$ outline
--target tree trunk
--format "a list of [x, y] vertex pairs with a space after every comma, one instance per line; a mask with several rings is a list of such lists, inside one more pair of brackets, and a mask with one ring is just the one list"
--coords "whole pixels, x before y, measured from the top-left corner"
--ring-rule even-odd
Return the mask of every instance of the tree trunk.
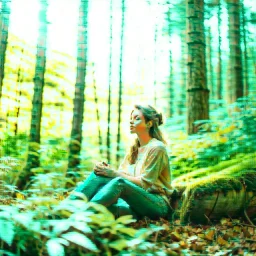
[[[169, 100], [168, 109], [169, 111], [168, 116], [171, 117], [173, 116], [174, 110], [174, 92], [173, 73], [173, 66], [172, 68], [173, 63], [172, 56], [172, 51], [170, 47], [169, 52], [169, 75], [168, 84]], [[166, 4], [168, 5], [167, 20], [168, 28], [169, 46], [171, 43], [172, 28], [171, 11], [171, 4], [169, 0], [167, 0]], [[179, 106], [178, 109], [179, 111]]]
[[99, 148], [99, 152], [101, 158], [103, 156], [102, 143], [103, 145], [102, 141], [101, 130], [100, 120], [99, 107], [98, 102], [97, 91], [95, 75], [95, 70], [93, 70], [93, 80], [94, 96], [94, 100], [96, 108], [96, 116], [98, 127], [98, 134]]
[[111, 80], [112, 74], [112, 52], [113, 46], [112, 48], [113, 28], [113, 0], [110, 0], [110, 28], [109, 32], [110, 36], [109, 49], [109, 76], [108, 81], [109, 79], [108, 92], [108, 114], [107, 121], [108, 125], [107, 130], [107, 160], [109, 164], [111, 161], [111, 154], [110, 156], [111, 150], [110, 129], [111, 123], [111, 86], [112, 78]]
[[37, 45], [36, 65], [35, 69], [34, 86], [34, 93], [33, 97], [32, 106], [30, 133], [30, 137], [29, 150], [26, 168], [24, 169], [25, 173], [20, 178], [17, 185], [19, 189], [24, 189], [29, 180], [32, 175], [31, 168], [39, 167], [39, 155], [38, 151], [40, 147], [40, 135], [41, 125], [42, 111], [43, 99], [44, 79], [46, 60], [47, 34], [47, 18], [48, 0], [40, 0], [41, 5], [41, 9], [39, 12], [39, 33]]
[[121, 37], [120, 52], [120, 56], [119, 75], [119, 89], [118, 108], [118, 124], [117, 139], [116, 162], [118, 163], [119, 161], [121, 152], [120, 151], [121, 133], [121, 123], [122, 105], [122, 94], [123, 80], [122, 82], [123, 76], [123, 53], [124, 39], [124, 35], [125, 17], [125, 0], [122, 0], [121, 8], [122, 12], [121, 31]]
[[82, 131], [84, 108], [84, 100], [85, 80], [87, 60], [87, 33], [88, 11], [88, 0], [81, 0], [80, 4], [79, 13], [78, 37], [77, 54], [77, 71], [75, 89], [75, 94], [73, 102], [74, 105], [73, 110], [73, 115], [71, 135], [71, 139], [69, 147], [69, 159], [67, 176], [71, 177], [75, 173], [76, 169], [80, 162], [79, 155], [81, 150], [82, 136]]
[[242, 58], [240, 40], [241, 40], [240, 35], [240, 9], [239, 0], [227, 0], [228, 19], [229, 29], [229, 46], [230, 50], [229, 65], [229, 73], [228, 96], [228, 103], [233, 103], [239, 98], [243, 96], [243, 89], [242, 66]]
[[214, 98], [215, 97], [214, 88], [213, 70], [212, 59], [212, 53], [211, 40], [212, 42], [211, 30], [209, 26], [207, 30], [208, 33], [207, 38], [206, 48], [207, 46], [207, 58], [208, 66], [207, 70], [208, 76], [207, 83], [208, 81], [208, 87], [210, 91], [210, 95], [209, 96], [210, 98]]
[[244, 91], [244, 95], [247, 96], [248, 96], [249, 92], [248, 73], [248, 58], [247, 41], [246, 24], [245, 15], [245, 11], [244, 4], [242, 1], [242, 23], [243, 35], [244, 53]]
[[10, 7], [11, 1], [9, 0], [3, 0], [1, 1], [2, 9], [0, 15], [0, 29], [1, 27], [0, 34], [0, 110], [1, 108], [2, 88], [3, 85], [4, 73], [5, 58], [7, 46], [8, 38], [9, 23], [10, 11]]
[[186, 34], [185, 27], [184, 29], [181, 33], [181, 55], [181, 87], [179, 99], [178, 110], [178, 115], [184, 115], [184, 112], [186, 100], [186, 93], [187, 75], [187, 66], [186, 64], [187, 60], [186, 55], [187, 57], [186, 38]]
[[154, 36], [154, 82], [153, 80], [154, 86], [154, 106], [158, 105], [157, 104], [157, 70], [156, 72], [157, 68], [157, 53], [158, 55], [157, 48], [158, 31], [158, 22], [156, 19], [155, 23]]
[[[17, 80], [16, 89], [16, 121], [14, 125], [14, 134], [17, 135], [18, 133], [18, 125], [20, 110], [20, 104], [22, 92], [21, 89], [21, 85], [23, 81], [22, 76], [21, 78], [21, 74], [22, 66], [21, 65], [23, 61], [23, 60], [21, 57], [20, 62], [18, 68]], [[24, 49], [22, 49], [21, 52], [21, 56], [23, 55]]]
[[[221, 36], [221, 4], [220, 0], [218, 0], [218, 52], [217, 59], [218, 57], [217, 70], [217, 80], [216, 95], [216, 99], [221, 100], [222, 98], [222, 89], [223, 85], [222, 78], [222, 58], [221, 45], [222, 41]], [[220, 107], [223, 104], [219, 104]]]
[[206, 75], [205, 52], [204, 23], [204, 0], [186, 0], [187, 11], [187, 34], [188, 56], [188, 63], [187, 61], [188, 69], [187, 92], [188, 92], [187, 107], [187, 130], [188, 134], [192, 134], [197, 132], [197, 126], [193, 122], [197, 120], [202, 120], [209, 119], [209, 91], [206, 84]]

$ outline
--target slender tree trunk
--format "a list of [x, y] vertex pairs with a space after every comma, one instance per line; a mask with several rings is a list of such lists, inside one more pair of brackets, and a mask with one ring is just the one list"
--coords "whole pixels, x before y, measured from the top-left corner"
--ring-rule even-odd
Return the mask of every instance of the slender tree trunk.
[[[173, 66], [172, 68], [173, 63], [172, 56], [172, 51], [170, 47], [169, 52], [169, 76], [168, 83], [169, 101], [168, 107], [169, 111], [168, 116], [171, 117], [173, 116], [174, 111], [173, 106], [174, 108], [174, 104], [173, 85]], [[170, 6], [171, 4], [169, 0], [167, 0], [166, 4], [168, 5], [167, 19], [168, 29], [169, 45], [171, 44], [172, 28], [171, 12], [171, 8]], [[179, 110], [179, 107], [178, 108]]]
[[4, 73], [5, 58], [7, 46], [8, 38], [9, 23], [10, 11], [10, 7], [11, 1], [9, 0], [2, 0], [1, 2], [2, 8], [1, 12], [0, 25], [1, 30], [0, 31], [0, 110], [1, 108], [2, 88], [3, 85]]
[[102, 147], [103, 144], [102, 141], [100, 121], [99, 107], [98, 102], [97, 92], [96, 83], [95, 74], [95, 70], [93, 70], [93, 81], [94, 95], [94, 99], [96, 107], [96, 117], [98, 125], [98, 134], [99, 148], [99, 152], [101, 157], [103, 156], [103, 152]]
[[75, 94], [73, 102], [74, 106], [73, 111], [73, 117], [71, 135], [71, 141], [69, 147], [70, 153], [69, 151], [69, 156], [68, 171], [67, 176], [73, 176], [72, 174], [80, 162], [79, 155], [81, 150], [82, 136], [82, 130], [84, 110], [84, 100], [85, 80], [87, 60], [87, 39], [88, 5], [88, 0], [81, 0], [80, 4], [79, 13], [78, 37], [77, 54], [77, 71], [75, 89]]
[[[216, 99], [221, 100], [222, 98], [222, 83], [223, 85], [222, 78], [222, 58], [221, 45], [222, 41], [221, 36], [221, 2], [222, 1], [218, 0], [218, 52], [217, 59], [218, 57], [217, 70], [217, 80], [216, 95]], [[220, 107], [223, 104], [219, 104]]]
[[[181, 88], [179, 97], [178, 114], [180, 115], [184, 115], [184, 110], [186, 106], [187, 97], [186, 94], [187, 74], [187, 51], [186, 32], [187, 34], [186, 27], [186, 19], [185, 19], [183, 20], [182, 20], [180, 28], [181, 28], [180, 34], [181, 42]], [[180, 15], [186, 17], [186, 1], [184, 0], [182, 0], [181, 5], [179, 8]]]
[[205, 50], [204, 25], [204, 0], [186, 0], [187, 11], [187, 34], [188, 56], [188, 73], [187, 90], [188, 94], [187, 105], [187, 130], [188, 134], [192, 134], [197, 132], [197, 125], [195, 125], [193, 121], [209, 119], [209, 90], [207, 89], [206, 78]]
[[214, 93], [213, 88], [214, 90], [213, 73], [212, 57], [212, 53], [211, 40], [212, 42], [211, 30], [209, 26], [207, 33], [208, 31], [207, 40], [207, 44], [205, 45], [208, 45], [207, 50], [207, 54], [208, 66], [207, 70], [208, 76], [207, 83], [208, 81], [208, 87], [210, 91], [210, 95], [213, 99], [214, 97]]
[[121, 123], [122, 105], [122, 94], [123, 80], [122, 82], [123, 76], [123, 57], [124, 39], [124, 35], [125, 17], [125, 0], [121, 0], [122, 2], [121, 8], [122, 10], [121, 32], [121, 36], [120, 53], [120, 57], [119, 76], [119, 89], [118, 108], [118, 124], [117, 139], [116, 160], [118, 164], [120, 157], [120, 150], [121, 132]]
[[243, 96], [243, 89], [242, 66], [242, 56], [240, 42], [241, 41], [240, 34], [240, 7], [239, 0], [227, 0], [228, 17], [229, 31], [229, 46], [230, 50], [229, 69], [229, 73], [228, 102], [231, 103], [235, 102], [239, 98]]
[[26, 184], [29, 182], [29, 178], [33, 175], [31, 169], [39, 166], [39, 155], [38, 151], [40, 147], [40, 136], [41, 124], [42, 112], [43, 98], [44, 80], [46, 61], [47, 37], [47, 18], [48, 0], [40, 0], [41, 5], [41, 9], [39, 12], [39, 33], [37, 45], [36, 65], [35, 69], [34, 86], [34, 93], [33, 97], [32, 106], [30, 133], [30, 137], [29, 150], [27, 162], [24, 175], [22, 175], [18, 181], [17, 185], [19, 189], [24, 189]]
[[179, 98], [178, 111], [178, 115], [183, 115], [184, 113], [183, 109], [185, 108], [186, 98], [186, 93], [187, 75], [187, 61], [186, 54], [187, 56], [186, 47], [186, 33], [184, 28], [184, 31], [181, 32], [181, 49], [182, 53], [181, 58], [181, 88]]
[[245, 97], [246, 96], [248, 96], [249, 87], [248, 78], [248, 58], [247, 41], [246, 25], [245, 14], [245, 10], [243, 1], [241, 1], [242, 9], [242, 23], [243, 35], [244, 53], [244, 89], [243, 89]]
[[158, 105], [157, 104], [157, 71], [156, 73], [157, 65], [157, 46], [158, 30], [158, 26], [157, 22], [155, 22], [154, 37], [154, 82], [153, 80], [154, 84], [154, 106]]
[[[22, 93], [21, 89], [21, 85], [23, 81], [22, 82], [21, 71], [22, 58], [21, 57], [20, 62], [18, 68], [17, 81], [16, 98], [16, 121], [14, 125], [14, 134], [17, 135], [18, 133], [18, 125], [20, 110], [20, 102]], [[21, 56], [23, 55], [24, 49], [22, 49], [21, 52]]]
[[108, 114], [107, 121], [108, 125], [107, 130], [107, 160], [109, 164], [111, 160], [111, 154], [110, 156], [111, 150], [110, 132], [111, 120], [111, 86], [112, 78], [111, 80], [112, 74], [112, 52], [113, 46], [112, 48], [113, 28], [113, 0], [110, 0], [110, 28], [109, 32], [110, 36], [109, 45], [109, 76], [108, 81], [109, 79], [108, 92]]

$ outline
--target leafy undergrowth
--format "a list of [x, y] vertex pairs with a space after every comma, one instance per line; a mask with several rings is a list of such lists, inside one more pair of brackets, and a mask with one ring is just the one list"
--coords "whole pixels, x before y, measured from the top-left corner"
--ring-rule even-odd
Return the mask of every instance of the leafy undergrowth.
[[[103, 206], [81, 201], [59, 201], [54, 199], [37, 197], [24, 200], [0, 200], [0, 238], [1, 244], [0, 255], [34, 255], [48, 255], [53, 256], [76, 255], [129, 255], [133, 256], [142, 255], [154, 256], [175, 255], [256, 255], [256, 227], [252, 223], [248, 224], [238, 219], [224, 218], [219, 222], [209, 225], [183, 225], [177, 220], [170, 222], [164, 219], [156, 220], [151, 220], [147, 218], [137, 221], [133, 220], [130, 216], [124, 216], [117, 219]], [[87, 210], [93, 208], [93, 212]]]
[[133, 228], [146, 228], [152, 225], [161, 226], [165, 230], [161, 230], [151, 235], [150, 240], [155, 243], [156, 246], [162, 248], [167, 255], [246, 255], [256, 255], [256, 226], [244, 223], [238, 219], [223, 218], [221, 221], [211, 225], [181, 225], [178, 219], [172, 223], [166, 220], [162, 219], [155, 221], [148, 219], [141, 220], [137, 222], [130, 224]]

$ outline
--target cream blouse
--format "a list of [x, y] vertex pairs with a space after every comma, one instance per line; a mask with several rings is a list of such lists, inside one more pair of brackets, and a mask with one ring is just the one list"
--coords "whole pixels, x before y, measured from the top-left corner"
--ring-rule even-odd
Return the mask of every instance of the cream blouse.
[[138, 148], [138, 156], [135, 164], [129, 164], [128, 159], [128, 155], [127, 153], [123, 161], [119, 166], [118, 171], [121, 171], [129, 175], [140, 178], [142, 187], [149, 192], [161, 194], [167, 199], [166, 194], [171, 194], [173, 190], [171, 184], [171, 176], [168, 156], [166, 147], [164, 143], [154, 138], [153, 138], [144, 146]]

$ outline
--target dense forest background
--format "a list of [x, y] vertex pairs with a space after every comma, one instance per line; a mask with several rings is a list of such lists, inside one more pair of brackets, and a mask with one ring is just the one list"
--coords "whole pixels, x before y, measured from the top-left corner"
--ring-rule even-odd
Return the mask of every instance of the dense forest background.
[[[112, 164], [117, 165], [118, 155], [123, 155], [129, 139], [129, 114], [134, 103], [139, 102], [149, 103], [156, 106], [167, 118], [166, 127], [167, 131], [186, 131], [189, 125], [186, 121], [188, 93], [191, 82], [188, 76], [191, 54], [188, 44], [188, 33], [186, 7], [185, 2], [179, 1], [100, 1], [54, 1], [2, 1], [1, 80], [1, 134], [11, 136], [21, 134], [28, 136], [31, 131], [33, 99], [37, 75], [41, 76], [41, 87], [42, 99], [38, 101], [43, 113], [34, 109], [34, 116], [40, 124], [40, 142], [44, 144], [53, 139], [68, 142], [72, 127], [72, 119], [78, 109], [74, 109], [75, 88], [80, 86], [83, 91], [84, 108], [82, 123], [82, 158], [93, 160], [106, 157]], [[238, 97], [255, 96], [255, 13], [252, 1], [205, 1], [202, 27], [193, 30], [203, 29], [204, 56], [198, 58], [204, 61], [204, 82], [198, 86], [209, 89], [208, 117], [214, 120], [217, 108], [222, 108], [221, 115], [227, 110], [227, 104], [235, 102]], [[15, 154], [23, 154], [25, 143], [17, 147]], [[44, 149], [40, 154], [44, 156]], [[76, 103], [81, 99], [76, 98]]]
[[[129, 133], [130, 113], [135, 103], [154, 105], [165, 117], [165, 124], [162, 128], [167, 140], [173, 179], [176, 185], [192, 182], [187, 176], [195, 178], [200, 176], [209, 181], [213, 179], [210, 169], [202, 170], [201, 175], [194, 175], [193, 171], [214, 166], [229, 160], [237, 167], [219, 175], [234, 175], [249, 169], [255, 171], [255, 146], [256, 60], [256, 6], [253, 0], [173, 0], [108, 0], [0, 0], [0, 152], [1, 200], [14, 199], [21, 200], [33, 195], [52, 195], [56, 198], [63, 199], [69, 191], [91, 171], [95, 161], [104, 160], [116, 168], [134, 139]], [[243, 159], [250, 161], [239, 165]]]

